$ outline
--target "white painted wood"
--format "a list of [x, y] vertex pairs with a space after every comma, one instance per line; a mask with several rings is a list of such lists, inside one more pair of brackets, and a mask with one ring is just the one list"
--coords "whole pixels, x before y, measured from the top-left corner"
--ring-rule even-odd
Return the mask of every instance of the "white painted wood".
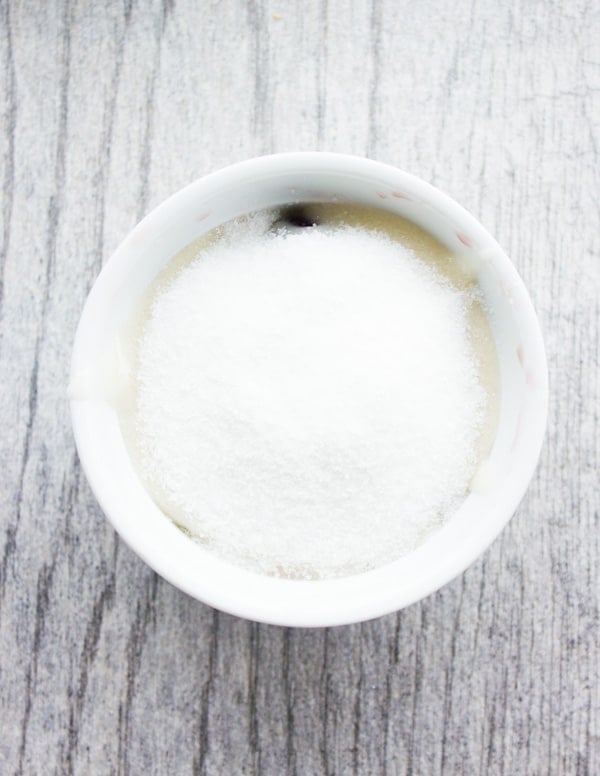
[[[0, 397], [1, 446], [0, 773], [161, 774], [596, 774], [600, 772], [598, 425], [600, 285], [598, 227], [599, 13], [591, 2], [515, 2], [325, 0], [301, 2], [89, 2], [4, 0], [1, 6], [1, 220]], [[95, 503], [78, 467], [64, 394], [73, 333], [87, 292], [102, 263], [143, 213], [190, 180], [227, 163], [266, 151], [325, 149], [369, 155], [413, 171], [448, 192], [480, 218], [511, 255], [531, 291], [545, 330], [551, 373], [550, 427], [538, 474], [514, 520], [488, 553], [461, 578], [409, 610], [363, 625], [319, 631], [293, 631], [249, 623], [209, 610], [159, 579], [118, 540]]]

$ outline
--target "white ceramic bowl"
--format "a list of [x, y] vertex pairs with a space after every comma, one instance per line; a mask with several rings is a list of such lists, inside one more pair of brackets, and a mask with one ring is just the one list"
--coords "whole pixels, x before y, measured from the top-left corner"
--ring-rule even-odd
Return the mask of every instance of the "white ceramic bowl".
[[[81, 462], [95, 495], [112, 524], [129, 546], [165, 579], [196, 598], [222, 610], [254, 620], [289, 626], [329, 626], [361, 621], [395, 611], [425, 597], [465, 570], [491, 543], [514, 513], [534, 472], [543, 439], [547, 410], [547, 366], [539, 326], [530, 299], [513, 265], [487, 231], [459, 205], [443, 193], [408, 173], [367, 159], [328, 153], [291, 153], [258, 158], [229, 167], [194, 182], [165, 201], [138, 224], [106, 264], [89, 295], [77, 330], [72, 361], [72, 385], [79, 386], [71, 403], [73, 427]], [[414, 220], [454, 252], [472, 260], [488, 307], [500, 365], [501, 397], [498, 429], [490, 458], [491, 475], [485, 487], [468, 495], [456, 515], [412, 553], [375, 570], [338, 579], [301, 581], [269, 577], [240, 568], [212, 554], [184, 534], [155, 505], [140, 482], [129, 459], [111, 397], [109, 368], [119, 331], [126, 323], [143, 291], [175, 253], [208, 230], [243, 213], [300, 201], [345, 201], [381, 208]]]

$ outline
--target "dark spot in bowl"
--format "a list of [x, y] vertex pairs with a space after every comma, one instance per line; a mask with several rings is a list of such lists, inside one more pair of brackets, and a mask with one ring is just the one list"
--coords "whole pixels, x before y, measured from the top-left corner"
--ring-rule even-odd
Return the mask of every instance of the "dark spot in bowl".
[[281, 210], [279, 218], [274, 225], [288, 225], [296, 227], [313, 227], [319, 225], [319, 220], [310, 214], [303, 206], [299, 205], [300, 206], [292, 206], [284, 208]]

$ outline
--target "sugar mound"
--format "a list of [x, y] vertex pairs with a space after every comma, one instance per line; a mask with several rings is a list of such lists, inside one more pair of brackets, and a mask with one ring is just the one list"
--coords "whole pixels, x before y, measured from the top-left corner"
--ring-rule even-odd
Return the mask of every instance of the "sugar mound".
[[466, 326], [470, 292], [457, 290], [408, 249], [381, 233], [350, 226], [269, 232], [263, 226], [236, 226], [199, 254], [155, 300], [138, 346], [136, 429], [140, 470], [148, 490], [171, 518], [209, 548], [236, 563], [269, 574], [308, 578], [337, 576], [377, 567], [413, 549], [450, 516], [464, 497], [476, 465], [476, 443], [487, 396], [480, 385]]

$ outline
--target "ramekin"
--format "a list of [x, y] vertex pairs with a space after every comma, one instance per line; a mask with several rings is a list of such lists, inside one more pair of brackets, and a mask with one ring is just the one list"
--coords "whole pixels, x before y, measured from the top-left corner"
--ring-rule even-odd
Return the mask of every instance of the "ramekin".
[[[401, 609], [425, 597], [459, 575], [484, 552], [513, 515], [533, 475], [543, 441], [548, 403], [547, 365], [540, 329], [530, 298], [511, 261], [482, 225], [451, 198], [414, 175], [365, 158], [318, 152], [277, 154], [236, 164], [199, 179], [167, 199], [142, 220], [124, 240], [101, 271], [87, 299], [76, 334], [72, 359], [72, 384], [86, 386], [71, 398], [72, 423], [81, 463], [93, 491], [108, 519], [128, 545], [162, 577], [197, 599], [229, 613], [257, 621], [281, 625], [311, 627], [339, 625], [367, 620]], [[154, 503], [139, 480], [126, 449], [105, 366], [114, 356], [115, 343], [148, 285], [178, 251], [209, 230], [243, 213], [302, 201], [355, 203], [387, 210], [414, 221], [473, 266], [486, 303], [499, 360], [501, 391], [498, 426], [485, 476], [451, 519], [414, 551], [378, 569], [341, 578], [318, 580], [290, 580], [257, 574], [223, 560], [184, 534]]]

